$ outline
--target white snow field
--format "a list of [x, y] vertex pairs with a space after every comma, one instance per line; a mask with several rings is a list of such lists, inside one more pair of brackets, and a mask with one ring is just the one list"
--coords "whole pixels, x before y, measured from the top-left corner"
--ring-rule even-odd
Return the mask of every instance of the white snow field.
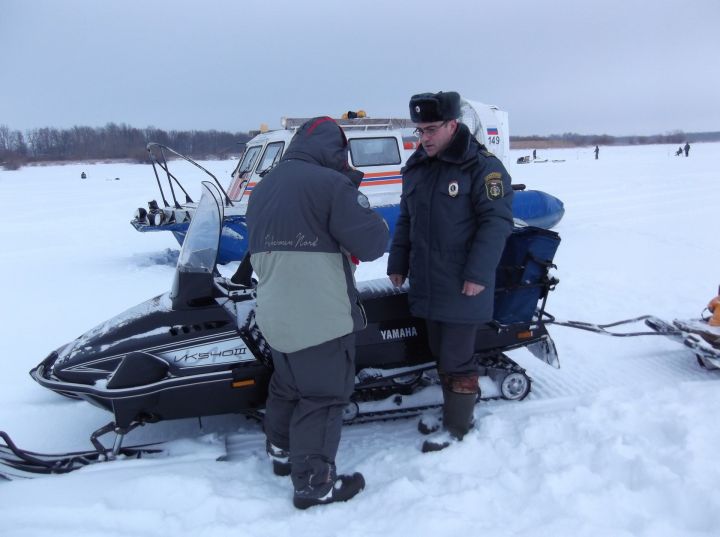
[[[263, 451], [263, 436], [257, 424], [235, 415], [182, 421], [149, 425], [131, 433], [126, 444], [169, 439], [169, 456], [98, 464], [67, 475], [0, 483], [0, 534], [5, 537], [120, 536], [444, 536], [448, 535], [517, 536], [720, 536], [720, 372], [700, 369], [691, 351], [664, 337], [613, 338], [551, 325], [562, 367], [557, 371], [522, 350], [510, 353], [534, 378], [533, 392], [525, 401], [480, 403], [476, 409], [477, 428], [460, 444], [437, 454], [421, 454], [415, 419], [345, 427], [337, 461], [339, 472], [362, 471], [368, 488], [351, 502], [298, 511], [292, 507], [290, 480], [274, 476]], [[178, 246], [170, 233], [137, 233], [129, 224], [135, 208], [157, 196], [151, 166], [124, 164], [73, 164], [0, 171], [0, 197], [5, 224], [0, 229], [2, 319], [0, 323], [0, 427], [25, 449], [48, 452], [88, 449], [90, 433], [111, 419], [110, 414], [86, 403], [65, 399], [35, 384], [27, 373], [51, 351], [107, 318], [170, 288]], [[538, 151], [538, 157], [564, 161], [509, 166], [515, 182], [550, 193], [565, 201], [566, 215], [556, 229], [563, 238], [555, 260], [560, 284], [548, 300], [548, 310], [559, 318], [605, 323], [649, 313], [667, 319], [697, 317], [720, 284], [718, 217], [720, 143], [693, 144], [689, 158], [672, 156], [676, 146], [602, 147], [597, 162], [590, 148]], [[234, 432], [247, 455], [232, 462], [215, 461], [223, 451], [223, 433]], [[385, 258], [359, 267], [358, 280], [384, 276]], [[233, 161], [203, 162], [227, 184]], [[512, 151], [512, 162], [531, 151]]]

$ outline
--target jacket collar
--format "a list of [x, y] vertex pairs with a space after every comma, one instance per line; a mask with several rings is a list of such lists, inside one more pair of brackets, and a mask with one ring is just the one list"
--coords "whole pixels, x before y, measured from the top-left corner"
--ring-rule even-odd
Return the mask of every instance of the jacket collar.
[[[444, 150], [435, 157], [437, 160], [457, 164], [462, 164], [474, 158], [476, 151], [471, 151], [473, 144], [477, 144], [466, 125], [459, 122], [457, 130], [450, 143]], [[427, 154], [423, 146], [420, 146], [408, 160], [403, 170], [406, 170], [431, 159]]]

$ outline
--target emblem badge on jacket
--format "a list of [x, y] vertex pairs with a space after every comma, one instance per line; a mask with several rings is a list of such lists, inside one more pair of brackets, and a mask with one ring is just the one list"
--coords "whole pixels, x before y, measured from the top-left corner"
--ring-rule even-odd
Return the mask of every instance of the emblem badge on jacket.
[[491, 200], [496, 200], [502, 198], [504, 194], [502, 179], [502, 175], [497, 172], [492, 172], [486, 176], [484, 180], [485, 184], [487, 197]]
[[459, 190], [459, 186], [457, 181], [454, 180], [449, 183], [448, 190], [448, 192], [451, 197], [456, 197], [458, 194]]

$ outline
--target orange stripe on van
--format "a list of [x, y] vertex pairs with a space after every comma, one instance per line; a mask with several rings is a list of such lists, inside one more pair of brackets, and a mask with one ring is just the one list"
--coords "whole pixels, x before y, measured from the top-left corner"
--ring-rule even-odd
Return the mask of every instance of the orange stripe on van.
[[362, 182], [360, 186], [367, 187], [371, 187], [384, 185], [401, 184], [403, 179], [391, 179], [389, 180], [379, 180], [368, 182]]
[[366, 178], [382, 177], [387, 176], [393, 176], [400, 175], [400, 170], [394, 170], [396, 171], [382, 172], [377, 172], [365, 173], [364, 176]]

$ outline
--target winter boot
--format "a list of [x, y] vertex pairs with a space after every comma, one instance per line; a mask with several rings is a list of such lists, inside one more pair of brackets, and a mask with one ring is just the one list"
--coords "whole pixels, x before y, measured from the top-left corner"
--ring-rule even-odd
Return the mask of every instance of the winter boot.
[[444, 389], [443, 420], [443, 429], [432, 434], [430, 438], [423, 443], [421, 450], [423, 453], [439, 451], [461, 440], [473, 426], [473, 413], [477, 398], [477, 393], [459, 393]]
[[357, 472], [351, 475], [336, 475], [335, 465], [331, 463], [324, 463], [320, 473], [311, 473], [307, 471], [299, 475], [293, 475], [293, 482], [295, 487], [293, 503], [296, 508], [303, 510], [313, 506], [347, 501], [364, 489], [365, 481], [361, 473]]
[[291, 464], [289, 461], [289, 452], [272, 444], [269, 440], [266, 440], [266, 451], [268, 455], [272, 460], [274, 474], [282, 477], [289, 476], [291, 472]]
[[432, 411], [422, 414], [418, 422], [418, 431], [424, 435], [429, 435], [438, 431], [439, 431], [442, 425], [442, 418], [439, 412]]

